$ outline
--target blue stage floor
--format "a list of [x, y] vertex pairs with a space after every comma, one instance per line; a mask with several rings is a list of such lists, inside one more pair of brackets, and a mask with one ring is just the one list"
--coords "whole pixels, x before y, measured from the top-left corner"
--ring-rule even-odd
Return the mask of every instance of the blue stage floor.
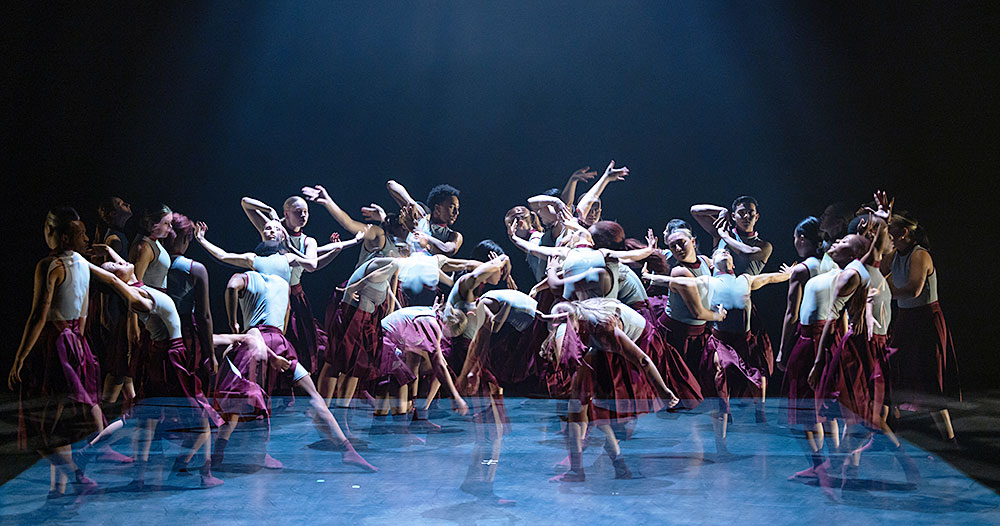
[[[280, 472], [260, 469], [249, 445], [250, 429], [238, 430], [226, 452], [226, 463], [215, 474], [226, 482], [222, 487], [199, 490], [199, 477], [171, 474], [170, 468], [180, 443], [167, 438], [151, 457], [144, 491], [130, 489], [133, 466], [94, 461], [87, 473], [101, 485], [101, 492], [79, 499], [68, 497], [47, 503], [49, 465], [42, 459], [0, 487], [0, 524], [130, 524], [134, 526], [228, 524], [309, 524], [375, 525], [388, 524], [522, 525], [697, 524], [832, 524], [965, 525], [1000, 524], [1000, 494], [961, 473], [938, 456], [906, 443], [924, 478], [920, 486], [909, 485], [890, 451], [867, 451], [861, 460], [860, 474], [852, 489], [841, 491], [839, 472], [830, 472], [843, 503], [831, 502], [813, 482], [787, 481], [789, 475], [809, 465], [789, 430], [778, 425], [781, 400], [768, 402], [769, 425], [752, 424], [752, 414], [739, 414], [729, 430], [728, 445], [733, 457], [719, 459], [708, 413], [641, 416], [633, 438], [621, 444], [635, 480], [617, 480], [602, 448], [603, 434], [593, 429], [582, 459], [588, 479], [581, 483], [551, 483], [555, 463], [567, 455], [552, 400], [507, 399], [512, 431], [504, 438], [494, 488], [496, 495], [517, 501], [515, 506], [491, 506], [459, 490], [471, 461], [476, 433], [470, 418], [454, 415], [438, 418], [443, 432], [426, 435], [425, 445], [411, 445], [400, 435], [368, 435], [368, 412], [357, 410], [352, 429], [369, 444], [359, 451], [382, 471], [368, 474], [341, 463], [339, 453], [326, 449], [300, 403], [275, 414], [269, 452], [286, 465]], [[119, 452], [131, 454], [127, 438], [114, 445]]]

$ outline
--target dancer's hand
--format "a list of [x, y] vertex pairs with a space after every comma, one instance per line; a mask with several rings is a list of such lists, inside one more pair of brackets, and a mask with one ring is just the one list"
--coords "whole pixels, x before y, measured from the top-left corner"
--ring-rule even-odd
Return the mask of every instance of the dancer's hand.
[[814, 364], [808, 375], [807, 381], [809, 385], [814, 391], [817, 389], [820, 382], [821, 374], [822, 371]]
[[717, 321], [722, 321], [726, 318], [727, 314], [727, 310], [720, 304], [717, 308], [715, 312], [714, 321], [719, 322]]
[[324, 206], [332, 203], [332, 199], [326, 189], [320, 185], [316, 185], [312, 187], [304, 187], [300, 190], [307, 200], [311, 201]]
[[586, 166], [582, 168], [575, 171], [570, 177], [570, 181], [584, 182], [589, 181], [598, 175], [595, 170], [591, 170], [590, 166]]
[[12, 390], [14, 389], [14, 385], [21, 382], [20, 373], [23, 366], [23, 359], [15, 359], [15, 363], [13, 364], [8, 377], [8, 387]]
[[791, 273], [794, 267], [797, 263], [792, 263], [794, 264], [790, 265], [783, 263], [779, 266], [779, 272], [782, 273]]
[[460, 397], [459, 397], [452, 400], [452, 404], [453, 410], [463, 416], [467, 415], [469, 411], [469, 408], [466, 402]]
[[657, 245], [657, 237], [650, 227], [647, 231], [646, 239], [647, 243], [647, 247], [655, 248]]
[[376, 203], [371, 203], [369, 206], [361, 208], [361, 213], [365, 220], [372, 221], [376, 221], [380, 224], [386, 220], [387, 215], [384, 209]]
[[195, 225], [194, 234], [195, 239], [202, 241], [204, 240], [208, 227], [206, 223], [202, 221], [198, 221]]
[[626, 176], [630, 173], [628, 167], [615, 168], [615, 160], [611, 160], [604, 173], [604, 177], [606, 177], [609, 182], [614, 181], [624, 181]]

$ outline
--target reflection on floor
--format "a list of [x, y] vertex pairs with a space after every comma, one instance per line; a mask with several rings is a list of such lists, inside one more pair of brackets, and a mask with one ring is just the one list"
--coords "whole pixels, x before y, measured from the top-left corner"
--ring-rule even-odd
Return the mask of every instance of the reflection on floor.
[[[214, 473], [225, 481], [224, 486], [200, 490], [196, 456], [192, 477], [171, 472], [181, 437], [168, 431], [154, 448], [141, 492], [131, 485], [135, 466], [94, 461], [87, 473], [100, 484], [100, 492], [80, 498], [72, 496], [47, 501], [49, 466], [44, 459], [0, 487], [0, 523], [6, 526], [50, 521], [61, 524], [163, 524], [188, 525], [214, 523], [237, 524], [433, 524], [484, 525], [488, 524], [605, 525], [626, 519], [629, 524], [766, 524], [879, 524], [921, 525], [1000, 524], [1000, 495], [959, 472], [938, 456], [909, 443], [905, 446], [921, 471], [922, 484], [909, 484], [892, 452], [877, 444], [863, 454], [859, 472], [842, 490], [840, 470], [830, 470], [836, 501], [823, 494], [814, 479], [790, 481], [786, 477], [809, 466], [796, 438], [779, 423], [782, 400], [769, 401], [766, 424], [755, 424], [752, 411], [737, 412], [727, 440], [730, 456], [718, 456], [710, 417], [706, 412], [647, 415], [640, 417], [632, 437], [620, 444], [634, 479], [616, 480], [599, 431], [592, 429], [582, 458], [587, 480], [576, 483], [549, 482], [567, 451], [553, 400], [508, 399], [506, 403], [511, 422], [510, 433], [503, 438], [494, 487], [495, 494], [514, 503], [476, 498], [458, 489], [469, 471], [482, 471], [482, 456], [474, 457], [477, 433], [470, 418], [436, 409], [430, 416], [443, 426], [440, 431], [412, 436], [395, 433], [370, 435], [368, 411], [354, 410], [350, 424], [360, 438], [359, 452], [382, 471], [369, 474], [341, 463], [339, 454], [322, 441], [299, 403], [276, 412], [267, 451], [285, 464], [283, 470], [262, 469], [262, 451], [256, 445], [263, 433], [249, 425], [238, 428], [227, 449], [224, 464]], [[128, 437], [114, 444], [117, 451], [132, 454]]]

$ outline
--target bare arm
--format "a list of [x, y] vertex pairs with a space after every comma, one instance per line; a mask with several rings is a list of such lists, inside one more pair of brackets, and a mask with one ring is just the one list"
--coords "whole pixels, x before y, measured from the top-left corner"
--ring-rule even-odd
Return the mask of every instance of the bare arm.
[[541, 258], [548, 258], [554, 256], [565, 256], [568, 249], [565, 247], [555, 247], [541, 246], [520, 238], [516, 234], [516, 225], [511, 225], [508, 232], [511, 241], [520, 249], [525, 252]]
[[420, 208], [416, 201], [410, 196], [405, 187], [394, 180], [390, 180], [386, 182], [386, 187], [390, 195], [393, 199], [401, 208], [410, 205], [419, 210]]
[[914, 249], [910, 259], [910, 265], [909, 272], [906, 283], [900, 287], [896, 287], [892, 279], [887, 280], [894, 299], [911, 299], [917, 297], [924, 288], [928, 276], [933, 270], [933, 262], [928, 252], [924, 250], [918, 250]]
[[240, 333], [240, 325], [238, 319], [238, 296], [247, 287], [247, 278], [245, 274], [235, 274], [228, 280], [225, 298], [225, 304], [228, 322], [229, 322], [229, 329], [231, 333]]
[[[841, 316], [842, 312], [838, 311], [831, 311], [827, 318], [819, 343], [813, 367], [809, 374], [808, 381], [811, 386], [815, 387], [819, 383], [822, 372], [821, 364], [825, 358], [825, 351], [828, 347], [834, 330]], [[861, 284], [861, 280], [859, 274], [855, 271], [851, 269], [845, 269], [838, 277], [834, 292], [834, 298], [851, 296]]]
[[36, 266], [34, 277], [34, 290], [31, 311], [24, 330], [21, 341], [16, 352], [13, 365], [8, 376], [8, 388], [13, 389], [15, 384], [21, 382], [20, 373], [24, 362], [30, 352], [35, 345], [44, 327], [51, 305], [55, 288], [65, 278], [65, 270], [60, 266], [49, 272], [50, 258], [44, 258]]
[[671, 293], [679, 293], [681, 297], [691, 313], [696, 319], [707, 321], [722, 321], [726, 315], [726, 311], [720, 307], [720, 311], [709, 310], [702, 305], [700, 292], [696, 284], [698, 279], [696, 277], [694, 282], [676, 280], [672, 280], [670, 287]]
[[243, 197], [241, 201], [241, 205], [248, 218], [259, 233], [263, 232], [265, 223], [269, 220], [280, 220], [280, 218], [275, 210], [261, 201], [250, 197]]
[[208, 241], [205, 237], [208, 228], [206, 224], [202, 222], [197, 222], [195, 228], [194, 237], [202, 247], [214, 258], [221, 262], [243, 268], [252, 269], [255, 256], [253, 253], [244, 253], [240, 254], [228, 252]]
[[783, 318], [782, 331], [777, 361], [780, 367], [784, 368], [786, 357], [786, 352], [790, 352], [794, 344], [795, 328], [799, 321], [799, 311], [804, 287], [810, 276], [808, 268], [801, 264], [795, 266], [790, 275], [786, 303], [786, 310]]
[[130, 286], [116, 276], [90, 263], [89, 267], [92, 278], [109, 286], [115, 294], [119, 296], [127, 305], [130, 310], [141, 312], [149, 312], [154, 306], [153, 302], [145, 296], [135, 287]]
[[452, 396], [456, 411], [463, 415], [468, 414], [468, 406], [457, 390], [451, 376], [448, 371], [447, 364], [442, 351], [440, 343], [442, 337], [442, 333], [438, 327], [434, 326], [435, 338], [435, 350], [432, 359], [435, 373], [439, 380], [445, 385]]
[[589, 166], [576, 170], [569, 178], [560, 196], [563, 203], [571, 205], [575, 202], [575, 195], [578, 182], [585, 181], [589, 181], [598, 175], [596, 171], [591, 171]]
[[133, 258], [134, 272], [138, 280], [142, 280], [145, 272], [154, 257], [152, 247], [144, 241], [142, 241], [136, 245], [135, 249], [131, 255]]
[[774, 272], [770, 273], [764, 273], [757, 275], [743, 274], [749, 282], [750, 290], [757, 290], [765, 285], [784, 282], [789, 280], [790, 274], [789, 272]]
[[560, 211], [567, 207], [565, 203], [557, 198], [545, 195], [540, 195], [527, 198], [528, 208], [537, 214], [543, 224], [547, 226], [555, 224], [560, 221]]
[[194, 315], [198, 323], [198, 337], [203, 349], [211, 353], [212, 371], [218, 372], [218, 361], [212, 345], [212, 336], [214, 329], [210, 306], [209, 279], [206, 267], [199, 262], [192, 262], [191, 273], [194, 279], [195, 291]]
[[726, 208], [710, 204], [699, 204], [691, 207], [690, 212], [695, 221], [706, 231], [711, 234], [717, 243], [719, 239], [719, 233], [715, 222], [722, 217], [728, 217], [728, 211]]
[[614, 160], [612, 160], [601, 177], [581, 198], [580, 202], [577, 208], [578, 213], [578, 217], [586, 218], [592, 207], [596, 204], [609, 182], [616, 181], [623, 181], [630, 171], [625, 167], [616, 168]]

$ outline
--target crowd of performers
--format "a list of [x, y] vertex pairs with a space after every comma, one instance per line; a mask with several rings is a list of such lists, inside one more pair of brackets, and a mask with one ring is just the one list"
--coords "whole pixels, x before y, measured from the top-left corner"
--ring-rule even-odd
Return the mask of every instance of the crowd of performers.
[[[893, 448], [908, 482], [921, 476], [890, 427], [890, 408], [932, 412], [945, 440], [956, 440], [943, 400], [960, 397], [954, 351], [937, 298], [937, 275], [922, 229], [911, 216], [893, 212], [893, 204], [882, 191], [860, 209], [835, 205], [795, 225], [793, 242], [801, 262], [765, 273], [773, 247], [757, 233], [758, 208], [754, 197], [739, 197], [728, 207], [705, 204], [690, 207], [695, 229], [685, 219], [671, 219], [659, 240], [650, 229], [643, 240], [627, 238], [620, 224], [602, 219], [600, 196], [609, 183], [625, 180], [629, 170], [611, 163], [583, 197], [575, 198], [577, 184], [597, 177], [589, 168], [576, 171], [563, 189], [552, 189], [510, 209], [503, 219], [510, 241], [525, 254], [512, 258], [490, 239], [476, 245], [469, 259], [456, 258], [465, 240], [453, 227], [459, 215], [459, 191], [448, 185], [435, 186], [422, 204], [396, 181], [387, 182], [393, 212], [371, 203], [354, 218], [321, 186], [306, 187], [277, 210], [253, 198], [242, 198], [242, 208], [261, 239], [252, 252], [231, 252], [210, 235], [209, 227], [161, 205], [130, 221], [131, 205], [116, 196], [102, 203], [93, 240], [73, 208], [54, 208], [45, 219], [44, 238], [52, 252], [36, 265], [32, 309], [9, 376], [9, 386], [20, 390], [19, 437], [22, 447], [37, 450], [51, 462], [50, 499], [62, 498], [69, 483], [84, 495], [98, 487], [84, 472], [89, 461], [135, 463], [134, 485], [142, 489], [151, 446], [165, 422], [187, 429], [173, 472], [199, 471], [203, 488], [224, 483], [211, 472], [224, 461], [227, 444], [236, 426], [254, 426], [263, 466], [280, 470], [281, 462], [267, 454], [273, 396], [297, 393], [309, 406], [302, 413], [350, 466], [377, 472], [353, 447], [361, 441], [350, 428], [352, 411], [370, 408], [373, 418], [368, 434], [400, 434], [413, 444], [440, 426], [427, 420], [427, 411], [440, 392], [460, 415], [471, 414], [476, 428], [475, 456], [461, 490], [499, 503], [492, 488], [503, 434], [510, 428], [503, 402], [504, 388], [543, 394], [557, 400], [568, 452], [558, 482], [585, 481], [581, 457], [587, 434], [600, 431], [616, 478], [631, 478], [618, 441], [631, 435], [640, 414], [692, 409], [708, 398], [718, 456], [726, 456], [727, 426], [736, 407], [766, 425], [764, 408], [769, 378], [781, 379], [780, 393], [788, 398], [787, 427], [800, 437], [809, 465], [791, 479], [813, 479], [833, 499], [831, 471], [846, 485], [856, 478], [862, 452], [873, 447]], [[358, 250], [356, 270], [330, 296], [323, 320], [317, 320], [301, 285], [304, 272], [318, 272], [342, 251]], [[751, 302], [753, 290], [787, 281], [788, 300], [776, 354]], [[311, 203], [326, 210], [350, 236], [318, 240], [305, 234]], [[224, 289], [210, 287], [206, 265], [237, 267]], [[536, 282], [520, 291], [510, 275], [514, 260], [528, 265]], [[124, 432], [134, 435], [133, 458], [117, 452], [109, 445]], [[715, 241], [711, 257], [697, 253], [696, 228], [705, 230]], [[198, 262], [184, 256], [194, 242], [216, 261]], [[225, 301], [225, 327], [211, 317], [211, 301]], [[125, 234], [134, 223], [140, 235]]]

